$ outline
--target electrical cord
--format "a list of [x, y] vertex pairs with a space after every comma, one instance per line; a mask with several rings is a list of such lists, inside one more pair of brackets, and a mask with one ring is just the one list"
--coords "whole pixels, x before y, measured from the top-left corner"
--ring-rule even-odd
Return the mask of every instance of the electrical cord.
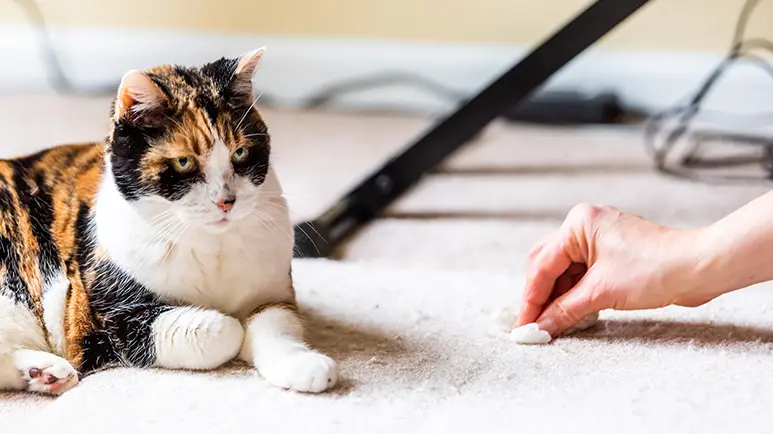
[[48, 66], [51, 81], [54, 89], [61, 92], [72, 92], [75, 88], [72, 82], [63, 70], [61, 62], [56, 52], [53, 48], [53, 42], [45, 19], [36, 1], [32, 0], [14, 0], [24, 12], [28, 19], [35, 26], [39, 39], [39, 46], [45, 62]]
[[[435, 96], [454, 105], [463, 104], [469, 96], [465, 92], [445, 85], [436, 80], [414, 73], [398, 71], [388, 71], [359, 77], [349, 78], [329, 84], [300, 101], [299, 106], [305, 109], [316, 109], [333, 104], [337, 100], [349, 94], [377, 89], [385, 86], [408, 85]], [[89, 89], [76, 85], [67, 75], [62, 65], [62, 60], [54, 48], [53, 39], [44, 16], [36, 0], [14, 0], [22, 9], [37, 31], [40, 50], [44, 59], [51, 85], [55, 91], [62, 93], [94, 93], [101, 94], [113, 92], [117, 86], [102, 86], [97, 88]], [[277, 107], [277, 99], [271, 96], [268, 92], [260, 91], [262, 95], [260, 103], [264, 107]], [[629, 115], [637, 113], [632, 110], [625, 110]]]
[[[444, 99], [457, 103], [462, 102], [465, 97], [463, 92], [452, 89], [426, 77], [415, 74], [399, 72], [387, 72], [381, 74], [345, 80], [328, 86], [316, 93], [305, 99], [301, 106], [308, 109], [321, 107], [348, 93], [366, 90], [371, 90], [379, 87], [409, 83], [423, 89]], [[36, 0], [13, 0], [23, 11], [35, 28], [38, 35], [39, 47], [45, 61], [52, 87], [58, 92], [69, 93], [86, 90], [77, 88], [64, 71], [61, 60], [53, 46], [53, 41], [45, 18]], [[275, 105], [275, 99], [263, 92], [260, 103], [264, 106], [270, 106]], [[97, 89], [100, 93], [109, 89]]]
[[387, 72], [365, 77], [345, 80], [328, 86], [323, 90], [309, 97], [304, 105], [306, 109], [317, 108], [330, 103], [332, 100], [345, 94], [365, 90], [372, 90], [378, 87], [400, 84], [411, 84], [415, 85], [452, 102], [456, 104], [462, 102], [466, 97], [463, 92], [447, 87], [436, 81], [427, 78], [420, 75], [402, 72]]
[[[737, 21], [730, 51], [724, 61], [719, 64], [696, 93], [686, 105], [675, 107], [651, 117], [645, 127], [645, 141], [647, 150], [653, 158], [657, 169], [667, 173], [674, 171], [666, 167], [666, 159], [678, 140], [688, 134], [688, 126], [698, 113], [707, 114], [707, 110], [701, 108], [701, 103], [725, 70], [742, 57], [747, 61], [752, 62], [773, 77], [773, 66], [763, 58], [749, 52], [754, 49], [760, 49], [773, 53], [773, 42], [762, 38], [744, 39], [746, 28], [755, 8], [762, 0], [747, 0]], [[423, 76], [402, 72], [387, 72], [364, 77], [344, 80], [328, 86], [307, 98], [301, 105], [306, 109], [318, 108], [329, 104], [337, 98], [349, 93], [400, 84], [410, 84], [455, 104], [463, 102], [466, 97], [464, 93]], [[78, 89], [64, 71], [61, 60], [53, 47], [53, 39], [50, 33], [44, 16], [36, 0], [14, 0], [24, 12], [37, 31], [40, 49], [48, 69], [52, 87], [57, 91], [65, 93], [80, 92], [89, 92], [84, 89]], [[664, 129], [662, 123], [678, 116], [677, 128], [672, 131], [661, 146], [655, 145], [655, 135]], [[265, 106], [274, 105], [274, 98], [264, 94], [260, 103]], [[727, 118], [733, 116], [714, 111], [714, 114]], [[695, 158], [688, 155], [684, 161], [694, 162]], [[102, 88], [95, 91], [101, 93], [114, 90]], [[756, 116], [773, 116], [773, 113]]]
[[[656, 169], [665, 174], [710, 183], [760, 182], [760, 177], [721, 175], [708, 175], [694, 171], [687, 171], [669, 167], [666, 161], [680, 139], [687, 139], [689, 150], [681, 161], [681, 167], [700, 168], [713, 168], [728, 167], [740, 164], [759, 164], [768, 174], [763, 180], [769, 183], [773, 177], [773, 137], [743, 136], [725, 133], [690, 133], [690, 127], [698, 115], [707, 112], [701, 108], [703, 102], [721, 76], [734, 64], [741, 60], [751, 63], [773, 78], [773, 66], [766, 59], [750, 52], [756, 48], [773, 54], [773, 42], [760, 38], [744, 39], [749, 19], [761, 0], [746, 0], [736, 24], [730, 49], [725, 58], [711, 73], [686, 104], [674, 107], [652, 116], [645, 126], [645, 148], [653, 159]], [[726, 157], [714, 160], [703, 160], [696, 154], [708, 140], [717, 140], [757, 146], [760, 155]], [[662, 124], [676, 119], [674, 128], [669, 130]], [[665, 136], [658, 146], [656, 137], [660, 132]], [[773, 120], [773, 113], [763, 114]]]
[[[687, 120], [692, 119], [699, 109], [701, 103], [712, 87], [726, 69], [745, 54], [747, 54], [747, 58], [754, 59], [764, 65], [769, 66], [764, 59], [757, 57], [749, 56], [747, 52], [753, 48], [762, 48], [773, 52], [773, 42], [758, 38], [745, 41], [743, 39], [748, 21], [754, 9], [762, 0], [747, 0], [743, 7], [735, 28], [733, 40], [730, 51], [726, 57], [712, 72], [707, 79], [691, 99], [688, 105], [676, 107], [654, 116], [651, 120], [650, 125], [671, 115], [682, 112]], [[770, 73], [773, 69], [767, 68], [762, 68]]]
[[[388, 72], [380, 74], [345, 80], [327, 86], [322, 90], [308, 97], [302, 105], [305, 108], [319, 108], [346, 94], [364, 90], [370, 90], [380, 87], [407, 83], [412, 84], [444, 99], [450, 100], [455, 103], [461, 102], [465, 99], [464, 93], [445, 86], [431, 79], [415, 74], [399, 72]], [[13, 0], [23, 11], [35, 28], [38, 35], [39, 47], [47, 67], [52, 87], [57, 91], [64, 93], [71, 93], [79, 90], [64, 71], [61, 60], [53, 47], [53, 41], [45, 18], [36, 0]], [[265, 106], [271, 106], [275, 100], [264, 93], [260, 103]]]

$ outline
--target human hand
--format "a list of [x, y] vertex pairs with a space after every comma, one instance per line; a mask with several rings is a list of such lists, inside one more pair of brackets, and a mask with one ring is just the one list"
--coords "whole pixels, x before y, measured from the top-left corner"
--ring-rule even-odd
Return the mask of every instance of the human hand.
[[537, 322], [540, 329], [555, 337], [578, 323], [587, 316], [605, 309], [628, 310], [657, 308], [669, 305], [698, 306], [720, 295], [710, 285], [701, 285], [701, 252], [697, 247], [700, 230], [689, 231], [672, 229], [649, 222], [638, 216], [627, 214], [608, 206], [601, 207], [583, 204], [573, 208], [558, 231], [536, 246], [528, 257], [526, 286], [522, 297], [521, 310], [514, 326]]

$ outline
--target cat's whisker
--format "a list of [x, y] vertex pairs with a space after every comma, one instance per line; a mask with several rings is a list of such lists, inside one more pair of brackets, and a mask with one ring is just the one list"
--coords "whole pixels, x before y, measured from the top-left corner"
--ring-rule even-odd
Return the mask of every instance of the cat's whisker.
[[179, 220], [172, 218], [166, 220], [158, 225], [153, 226], [153, 231], [150, 237], [145, 242], [154, 242], [158, 241], [162, 239], [167, 235], [169, 230], [175, 227], [176, 225], [181, 223]]
[[162, 269], [166, 261], [172, 252], [176, 248], [177, 243], [190, 226], [186, 223], [182, 222], [178, 227], [177, 231], [174, 236], [174, 240], [168, 244], [166, 253], [158, 265], [156, 271], [150, 281], [155, 280], [155, 279], [158, 274]]
[[168, 215], [166, 216], [161, 217], [154, 221], [146, 221], [147, 226], [149, 231], [153, 231], [160, 227], [161, 227], [167, 223], [176, 220], [171, 216]]
[[267, 215], [266, 218], [269, 223], [276, 228], [278, 233], [281, 233], [285, 235], [288, 239], [293, 240], [293, 237], [292, 232], [287, 232], [283, 231], [283, 227], [280, 224], [276, 219], [271, 218], [271, 216]]
[[299, 199], [308, 200], [311, 198], [307, 197], [301, 196], [283, 191], [261, 190], [262, 193], [272, 195], [278, 195], [278, 196], [287, 198], [290, 197]]
[[[303, 220], [303, 217], [285, 205], [268, 202], [264, 202], [259, 205], [262, 207], [272, 207], [276, 209], [279, 209], [283, 211], [287, 211], [289, 214], [295, 218]], [[311, 229], [322, 239], [326, 241], [320, 232], [312, 225], [310, 225]], [[308, 238], [308, 234], [304, 234], [307, 236]]]
[[[272, 228], [267, 226], [268, 223], [274, 223], [267, 214], [263, 213], [258, 210], [252, 210], [251, 215], [256, 217], [263, 227], [267, 229], [270, 234], [276, 234], [281, 233], [281, 227], [276, 225], [272, 224]], [[277, 229], [280, 232], [276, 232]]]
[[171, 208], [161, 212], [147, 219], [147, 222], [151, 223], [159, 220], [160, 219], [170, 215], [172, 212]]
[[[313, 225], [309, 225], [309, 226], [319, 238], [326, 242], [328, 241], [322, 236], [322, 235]], [[301, 226], [297, 226], [307, 237], [308, 238], [311, 240], [311, 239], [307, 233], [303, 230]]]
[[181, 225], [185, 223], [173, 219], [169, 219], [163, 223], [160, 227], [156, 227], [154, 231], [149, 238], [143, 240], [144, 250], [145, 254], [137, 266], [137, 269], [141, 269], [152, 255], [154, 246], [160, 242], [169, 240], [169, 236], [177, 231], [178, 225]]
[[176, 218], [172, 217], [168, 217], [152, 224], [149, 229], [151, 232], [151, 234], [157, 234], [163, 232], [164, 228], [168, 227], [170, 224], [174, 224], [177, 220]]
[[292, 209], [285, 205], [268, 202], [262, 202], [260, 205], [261, 207], [281, 210], [282, 211], [287, 211], [287, 212], [295, 217], [300, 217], [298, 218], [302, 217], [298, 214]]
[[174, 123], [180, 128], [182, 129], [183, 127], [179, 122], [170, 116], [169, 115], [165, 115], [166, 118], [170, 120]]
[[261, 206], [270, 206], [276, 208], [290, 210], [289, 206], [285, 204], [281, 203], [278, 203], [269, 199], [268, 200], [264, 199], [259, 202], [260, 207]]
[[165, 221], [162, 225], [154, 227], [151, 233], [145, 238], [140, 241], [144, 246], [148, 248], [152, 247], [157, 243], [163, 240], [166, 235], [174, 228], [177, 222], [173, 220], [168, 220], [170, 221]]
[[238, 131], [239, 128], [244, 120], [247, 116], [252, 110], [262, 95], [263, 93], [262, 91], [255, 99], [251, 105], [246, 111], [234, 129]]
[[[256, 216], [263, 226], [268, 229], [271, 234], [276, 234], [285, 236], [288, 240], [292, 241], [294, 240], [292, 232], [289, 233], [284, 231], [282, 226], [279, 222], [274, 219], [269, 215], [258, 210], [253, 210], [252, 215]], [[266, 224], [270, 224], [275, 230], [272, 231], [271, 228], [267, 227]]]
[[259, 219], [259, 221], [263, 228], [267, 230], [269, 233], [270, 234], [274, 234], [274, 233], [271, 227], [269, 227], [266, 221], [262, 219]]
[[156, 216], [152, 222], [148, 222], [150, 235], [143, 240], [144, 244], [151, 245], [160, 240], [163, 236], [164, 232], [173, 226], [177, 220], [171, 213], [160, 216]]
[[[312, 237], [300, 226], [295, 226], [296, 228], [302, 232], [307, 239], [309, 239], [316, 250], [319, 252], [319, 247], [314, 242]], [[312, 225], [312, 228], [318, 236], [324, 240], [324, 237], [315, 230]], [[261, 215], [266, 216], [269, 220], [274, 221], [271, 217], [265, 214], [261, 213]], [[293, 234], [290, 234], [290, 235], [291, 240], [295, 239], [294, 238]]]
[[301, 226], [297, 226], [297, 227], [312, 244], [319, 255], [319, 253], [321, 253], [318, 246], [316, 244], [313, 240], [313, 238], [309, 236], [309, 235]]
[[163, 238], [165, 242], [169, 244], [173, 244], [177, 242], [178, 233], [182, 228], [187, 229], [188, 225], [187, 223], [181, 221], [176, 225], [169, 229], [163, 234]]
[[[299, 218], [303, 218], [298, 213], [293, 210], [288, 204], [284, 203], [278, 203], [274, 201], [270, 200], [260, 200], [260, 206], [271, 207], [285, 211], [287, 211], [293, 216]], [[303, 200], [309, 200], [302, 197], [295, 197], [296, 199]]]

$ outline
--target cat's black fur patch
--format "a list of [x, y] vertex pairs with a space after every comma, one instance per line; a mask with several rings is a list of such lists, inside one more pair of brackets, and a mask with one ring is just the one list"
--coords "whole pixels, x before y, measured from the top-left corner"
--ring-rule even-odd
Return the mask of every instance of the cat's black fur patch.
[[95, 331], [84, 336], [82, 342], [82, 360], [80, 370], [81, 375], [87, 375], [95, 371], [108, 367], [123, 364], [119, 355], [110, 337], [106, 331]]
[[157, 194], [171, 201], [175, 201], [180, 199], [186, 195], [193, 187], [196, 183], [205, 181], [203, 176], [199, 171], [189, 174], [181, 174], [177, 172], [170, 166], [159, 173], [159, 179], [155, 186]]
[[[153, 324], [159, 315], [174, 308], [163, 303], [151, 292], [111, 262], [103, 261], [96, 265], [95, 270], [98, 278], [93, 282], [90, 295], [90, 301], [93, 311], [99, 323], [99, 330], [104, 333], [111, 343], [111, 348], [123, 362], [138, 367], [149, 367], [155, 362], [155, 350], [152, 329]], [[94, 353], [94, 357], [106, 358], [107, 347], [102, 347], [103, 351]], [[89, 360], [88, 365], [99, 367], [95, 360]]]
[[216, 90], [226, 100], [231, 99], [232, 95], [229, 90], [232, 83], [232, 79], [235, 71], [238, 64], [238, 60], [233, 58], [222, 58], [209, 63], [201, 67], [200, 71], [202, 75], [209, 78], [214, 85]]
[[92, 260], [94, 247], [96, 243], [92, 228], [90, 225], [91, 217], [90, 207], [86, 203], [81, 203], [78, 211], [75, 228], [77, 236], [75, 258], [69, 258], [70, 260], [74, 259], [77, 263], [80, 276], [85, 276], [88, 268]]
[[162, 92], [169, 101], [173, 103], [175, 99], [175, 96], [171, 89], [167, 84], [164, 77], [153, 73], [146, 73], [154, 83]]
[[15, 211], [14, 202], [12, 194], [7, 184], [3, 183], [0, 186], [0, 212], [4, 215], [14, 215]]
[[33, 186], [26, 180], [35, 162], [47, 152], [43, 151], [14, 161], [14, 182], [17, 194], [22, 207], [27, 211], [32, 229], [38, 245], [38, 263], [45, 282], [60, 274], [60, 265], [58, 249], [51, 232], [51, 225], [53, 221], [53, 206], [50, 192], [45, 185], [42, 172], [33, 173], [32, 180]]
[[110, 160], [116, 186], [127, 201], [136, 201], [152, 187], [142, 185], [140, 165], [142, 157], [150, 148], [148, 140], [161, 137], [164, 132], [158, 127], [139, 127], [127, 121], [121, 120], [116, 125], [111, 149]]
[[[255, 185], [260, 185], [265, 181], [270, 161], [270, 145], [268, 132], [265, 123], [257, 120], [250, 116], [242, 118], [240, 127], [245, 137], [251, 142], [250, 153], [246, 161], [240, 164], [234, 164], [234, 170], [238, 175], [246, 177]], [[248, 107], [243, 107], [237, 119], [241, 119], [246, 111]]]
[[34, 303], [27, 286], [20, 276], [18, 265], [19, 257], [14, 244], [10, 239], [4, 236], [0, 236], [0, 264], [2, 264], [5, 270], [0, 287], [0, 294], [8, 297], [16, 303], [26, 306], [30, 310], [34, 310]]
[[266, 145], [257, 144], [259, 145], [252, 146], [245, 162], [234, 165], [234, 170], [236, 174], [247, 178], [255, 185], [261, 185], [265, 180], [267, 175], [269, 164], [269, 151]]

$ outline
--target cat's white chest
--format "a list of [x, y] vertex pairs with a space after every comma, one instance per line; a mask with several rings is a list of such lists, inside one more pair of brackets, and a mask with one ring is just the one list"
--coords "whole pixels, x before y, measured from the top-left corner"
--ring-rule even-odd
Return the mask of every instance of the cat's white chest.
[[155, 273], [150, 270], [136, 270], [138, 278], [154, 292], [170, 300], [212, 308], [231, 315], [244, 316], [259, 305], [264, 303], [285, 300], [291, 295], [289, 269], [289, 261], [292, 247], [288, 243], [286, 235], [263, 230], [259, 225], [244, 230], [216, 236], [197, 235], [178, 241], [176, 245], [159, 250], [154, 261], [157, 265]]

